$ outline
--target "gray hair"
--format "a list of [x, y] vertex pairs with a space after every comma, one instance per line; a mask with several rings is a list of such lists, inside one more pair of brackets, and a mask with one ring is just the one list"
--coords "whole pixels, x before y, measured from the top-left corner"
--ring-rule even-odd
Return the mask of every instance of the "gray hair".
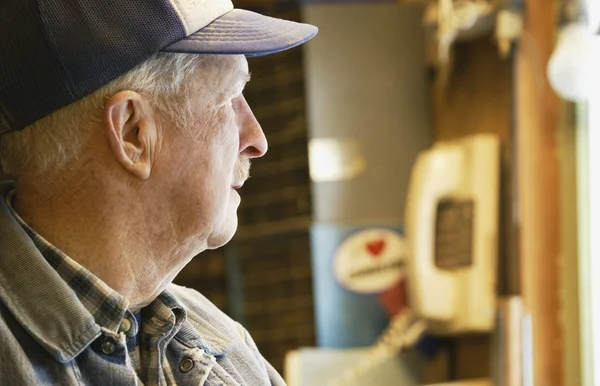
[[136, 91], [148, 98], [155, 108], [165, 115], [179, 128], [186, 128], [190, 123], [186, 122], [192, 102], [189, 97], [192, 84], [188, 79], [201, 64], [207, 60], [208, 56], [204, 55], [172, 54], [159, 53], [110, 83], [87, 96], [41, 119], [22, 130], [11, 132], [0, 137], [0, 177], [16, 179], [25, 174], [39, 174], [49, 170], [59, 170], [70, 162], [80, 157], [91, 137], [93, 124], [100, 121], [105, 101], [117, 92], [124, 90]]

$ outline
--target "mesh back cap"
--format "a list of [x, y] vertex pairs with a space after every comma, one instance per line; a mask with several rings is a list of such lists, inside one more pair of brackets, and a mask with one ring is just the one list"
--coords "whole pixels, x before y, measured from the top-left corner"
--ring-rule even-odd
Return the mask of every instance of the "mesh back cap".
[[120, 76], [159, 51], [170, 52], [208, 54], [243, 54], [247, 56], [258, 56], [280, 51], [302, 44], [317, 34], [317, 28], [311, 25], [267, 17], [256, 13], [234, 8], [231, 0], [0, 0], [0, 134], [21, 129], [41, 118], [85, 96]]

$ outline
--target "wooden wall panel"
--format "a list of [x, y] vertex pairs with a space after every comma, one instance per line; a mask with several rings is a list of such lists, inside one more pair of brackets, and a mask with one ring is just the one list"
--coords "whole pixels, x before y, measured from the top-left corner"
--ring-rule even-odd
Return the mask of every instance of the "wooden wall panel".
[[559, 318], [559, 262], [560, 246], [558, 165], [556, 135], [558, 120], [559, 101], [550, 87], [545, 76], [546, 65], [553, 50], [556, 24], [556, 5], [554, 1], [526, 0], [525, 4], [527, 9], [525, 17], [525, 33], [518, 50], [516, 71], [517, 77], [516, 90], [517, 112], [516, 120], [519, 161], [519, 193], [521, 200], [521, 278], [524, 302], [532, 317], [533, 330], [534, 378], [535, 385], [551, 386], [563, 384], [562, 353], [562, 334]]

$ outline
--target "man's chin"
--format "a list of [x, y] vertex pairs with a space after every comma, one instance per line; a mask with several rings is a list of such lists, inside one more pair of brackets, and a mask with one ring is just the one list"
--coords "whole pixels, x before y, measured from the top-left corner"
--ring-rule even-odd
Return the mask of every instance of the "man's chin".
[[208, 249], [216, 249], [221, 247], [228, 243], [234, 236], [237, 229], [237, 216], [234, 224], [228, 224], [227, 229], [222, 229], [218, 231], [213, 232], [208, 239], [207, 245]]

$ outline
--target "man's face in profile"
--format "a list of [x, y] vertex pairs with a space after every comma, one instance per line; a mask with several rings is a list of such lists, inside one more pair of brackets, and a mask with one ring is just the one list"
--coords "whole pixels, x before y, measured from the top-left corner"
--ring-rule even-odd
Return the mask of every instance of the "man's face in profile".
[[209, 61], [201, 66], [199, 78], [207, 79], [194, 85], [186, 103], [191, 103], [191, 115], [186, 121], [193, 126], [174, 131], [170, 126], [174, 123], [158, 119], [165, 126], [162, 156], [167, 157], [166, 161], [157, 165], [166, 165], [170, 170], [162, 173], [168, 188], [169, 212], [178, 218], [168, 219], [173, 227], [179, 228], [176, 233], [184, 239], [200, 237], [206, 239], [207, 249], [220, 247], [231, 239], [237, 227], [237, 209], [240, 203], [240, 196], [237, 191], [249, 176], [250, 159], [264, 155], [267, 150], [266, 138], [242, 94], [243, 89], [249, 78], [247, 59], [241, 55], [223, 57], [218, 61]]

